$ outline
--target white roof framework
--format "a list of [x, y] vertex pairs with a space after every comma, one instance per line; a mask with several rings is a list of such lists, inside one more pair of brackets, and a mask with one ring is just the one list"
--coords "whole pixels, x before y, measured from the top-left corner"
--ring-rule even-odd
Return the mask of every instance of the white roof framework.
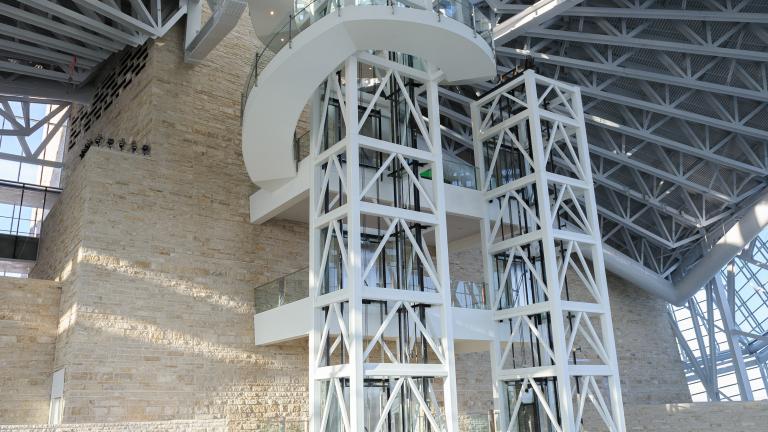
[[[27, 140], [51, 118], [57, 118], [57, 127], [44, 129], [54, 137], [65, 121], [69, 102], [90, 103], [94, 93], [99, 69], [111, 55], [128, 47], [139, 46], [149, 39], [161, 37], [183, 17], [187, 16], [186, 37], [187, 61], [201, 61], [236, 23], [245, 6], [243, 0], [207, 0], [207, 8], [210, 16], [204, 26], [202, 20], [204, 3], [200, 1], [169, 0], [1, 0], [0, 5], [0, 120], [4, 119], [7, 124], [0, 132], [0, 136], [12, 136], [20, 142], [23, 154], [9, 154], [0, 150], [0, 160], [20, 162], [50, 167], [60, 167], [62, 161], [39, 157], [51, 138], [46, 138], [38, 149], [28, 149]], [[47, 104], [52, 107], [51, 116], [30, 124], [29, 105]]]
[[[606, 243], [664, 277], [691, 264], [703, 254], [765, 186], [768, 173], [768, 0], [662, 0], [510, 1], [486, 0], [487, 10], [499, 20], [496, 47], [500, 73], [520, 66], [531, 56], [541, 74], [582, 86], [603, 237]], [[490, 86], [451, 88], [440, 93], [451, 132], [445, 135], [458, 155], [469, 136], [466, 102]], [[522, 20], [516, 15], [533, 4], [557, 4], [548, 19]]]
[[127, 1], [71, 0], [6, 0], [0, 4], [0, 93], [40, 96], [66, 100], [77, 99], [71, 95], [86, 84], [93, 71], [113, 53], [121, 50], [127, 46], [136, 46], [151, 38], [161, 36], [186, 13], [186, 1], [170, 0], [131, 0]]
[[677, 307], [670, 305], [669, 310], [676, 338], [685, 367], [692, 396], [694, 401], [740, 400], [766, 399], [768, 387], [768, 294], [765, 288], [768, 281], [768, 231], [764, 231], [756, 238], [702, 289], [684, 305]]
[[61, 102], [33, 99], [6, 97], [0, 100], [0, 160], [36, 165], [43, 167], [59, 168], [63, 165], [60, 160], [61, 144], [68, 119], [68, 113], [69, 105]]
[[[71, 0], [3, 0], [0, 4], [0, 116], [5, 122], [0, 134], [19, 143], [20, 151], [0, 149], [0, 161], [17, 162], [51, 168], [61, 168], [61, 152], [53, 152], [59, 156], [53, 157], [45, 152], [50, 142], [57, 142], [61, 137], [60, 131], [68, 119], [69, 101], [89, 103], [94, 89], [93, 80], [95, 73], [109, 56], [129, 46], [140, 45], [150, 38], [161, 36], [186, 13], [186, 2], [175, 0], [131, 0], [127, 1]], [[46, 105], [50, 108], [44, 117], [31, 119], [30, 106]], [[38, 147], [32, 148], [28, 145], [41, 130], [45, 134]]]

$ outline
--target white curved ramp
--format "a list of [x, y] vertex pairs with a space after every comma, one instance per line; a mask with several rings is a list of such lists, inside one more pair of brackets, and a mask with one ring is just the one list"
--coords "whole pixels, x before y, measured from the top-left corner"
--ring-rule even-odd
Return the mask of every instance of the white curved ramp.
[[292, 48], [284, 47], [269, 63], [258, 78], [258, 85], [251, 90], [243, 113], [243, 157], [251, 180], [259, 186], [270, 189], [296, 174], [292, 143], [295, 127], [303, 108], [315, 90], [337, 66], [357, 51], [370, 50], [386, 50], [411, 54], [427, 61], [442, 71], [447, 82], [456, 82], [491, 78], [495, 73], [495, 62], [491, 48], [466, 25], [446, 17], [439, 20], [433, 11], [408, 8], [394, 8], [387, 6], [361, 6], [342, 9], [341, 15], [334, 13], [320, 19], [293, 39]]

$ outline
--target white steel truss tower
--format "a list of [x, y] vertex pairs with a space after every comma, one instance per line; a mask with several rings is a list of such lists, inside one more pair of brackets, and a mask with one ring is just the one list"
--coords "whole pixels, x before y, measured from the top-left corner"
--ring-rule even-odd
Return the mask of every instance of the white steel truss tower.
[[487, 215], [482, 224], [484, 267], [493, 303], [492, 308], [498, 336], [491, 348], [494, 396], [501, 431], [534, 430], [579, 431], [590, 424], [620, 432], [625, 430], [621, 393], [586, 132], [579, 89], [535, 74], [531, 69], [484, 95], [471, 107], [476, 163], [480, 169], [480, 184], [488, 203]]
[[[309, 339], [310, 422], [312, 431], [457, 431], [456, 396], [445, 207], [442, 164], [437, 84], [443, 75], [414, 57], [387, 52], [358, 52], [332, 73], [312, 99], [310, 217], [310, 294], [313, 310], [313, 323]], [[419, 98], [425, 97], [426, 107], [419, 105]]]

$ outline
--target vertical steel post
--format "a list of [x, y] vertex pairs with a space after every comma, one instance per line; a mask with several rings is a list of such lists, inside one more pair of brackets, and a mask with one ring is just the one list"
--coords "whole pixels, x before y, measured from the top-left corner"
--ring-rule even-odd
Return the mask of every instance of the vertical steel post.
[[441, 313], [441, 340], [445, 355], [445, 366], [447, 375], [444, 384], [444, 402], [446, 421], [446, 431], [451, 432], [458, 432], [458, 416], [454, 350], [454, 342], [450, 275], [449, 264], [445, 190], [441, 136], [438, 91], [438, 79], [441, 73], [435, 68], [428, 64], [428, 69], [431, 79], [425, 83], [427, 100], [429, 137], [431, 142], [432, 164], [432, 195], [434, 199], [436, 223], [434, 227], [437, 276], [442, 289], [440, 294], [442, 298]]
[[364, 360], [363, 355], [364, 323], [362, 275], [360, 195], [360, 148], [358, 136], [359, 127], [358, 112], [358, 65], [357, 58], [353, 56], [346, 60], [344, 69], [345, 83], [344, 93], [345, 105], [341, 108], [346, 110], [345, 120], [346, 130], [345, 137], [346, 141], [347, 228], [348, 279], [346, 288], [349, 292], [349, 332], [350, 342], [349, 363], [351, 367], [349, 373], [349, 402], [351, 431], [364, 431]]
[[[481, 112], [478, 104], [470, 105], [474, 147], [473, 145], [475, 165], [477, 168], [476, 183], [479, 190], [485, 191], [486, 180], [488, 175], [483, 147], [483, 143], [480, 132], [481, 128]], [[490, 235], [490, 222], [487, 216], [480, 223], [481, 250], [483, 270], [488, 293], [489, 304], [496, 305], [496, 291], [494, 287], [493, 256], [489, 250], [490, 243], [492, 243]], [[506, 386], [502, 380], [493, 379], [493, 399], [494, 409], [498, 414], [498, 427], [500, 431], [507, 431], [509, 419], [508, 404]], [[490, 348], [489, 352], [493, 378], [498, 377], [502, 352], [500, 339], [496, 338], [490, 342]]]
[[[739, 390], [741, 396], [741, 400], [750, 401], [754, 399], [748, 375], [746, 369], [742, 348], [738, 339], [738, 335], [733, 332], [740, 330], [735, 321], [735, 315], [729, 301], [729, 297], [726, 292], [726, 288], [718, 275], [713, 280], [714, 286], [713, 288], [714, 300], [720, 312], [724, 332], [731, 356]], [[733, 271], [733, 260], [727, 268], [728, 291], [733, 288], [732, 282], [734, 278]]]
[[311, 319], [312, 325], [310, 329], [308, 341], [308, 388], [309, 410], [309, 432], [319, 432], [321, 428], [321, 411], [320, 400], [322, 400], [320, 384], [316, 378], [316, 373], [320, 343], [320, 333], [323, 326], [322, 311], [315, 305], [321, 285], [320, 276], [322, 249], [323, 245], [321, 235], [321, 231], [317, 226], [317, 220], [313, 206], [319, 199], [322, 175], [322, 170], [314, 164], [321, 151], [323, 129], [321, 122], [321, 115], [322, 103], [320, 99], [321, 93], [319, 89], [312, 96], [311, 105], [310, 154], [311, 168], [310, 193], [309, 242], [309, 291], [308, 296], [312, 301]]

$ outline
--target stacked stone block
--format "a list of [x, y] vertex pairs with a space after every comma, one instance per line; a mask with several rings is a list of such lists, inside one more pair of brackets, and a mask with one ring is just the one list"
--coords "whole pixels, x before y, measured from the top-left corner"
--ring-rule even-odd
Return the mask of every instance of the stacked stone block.
[[0, 277], [0, 423], [47, 422], [51, 389], [51, 377], [57, 332], [60, 286], [53, 281], [18, 279]]

